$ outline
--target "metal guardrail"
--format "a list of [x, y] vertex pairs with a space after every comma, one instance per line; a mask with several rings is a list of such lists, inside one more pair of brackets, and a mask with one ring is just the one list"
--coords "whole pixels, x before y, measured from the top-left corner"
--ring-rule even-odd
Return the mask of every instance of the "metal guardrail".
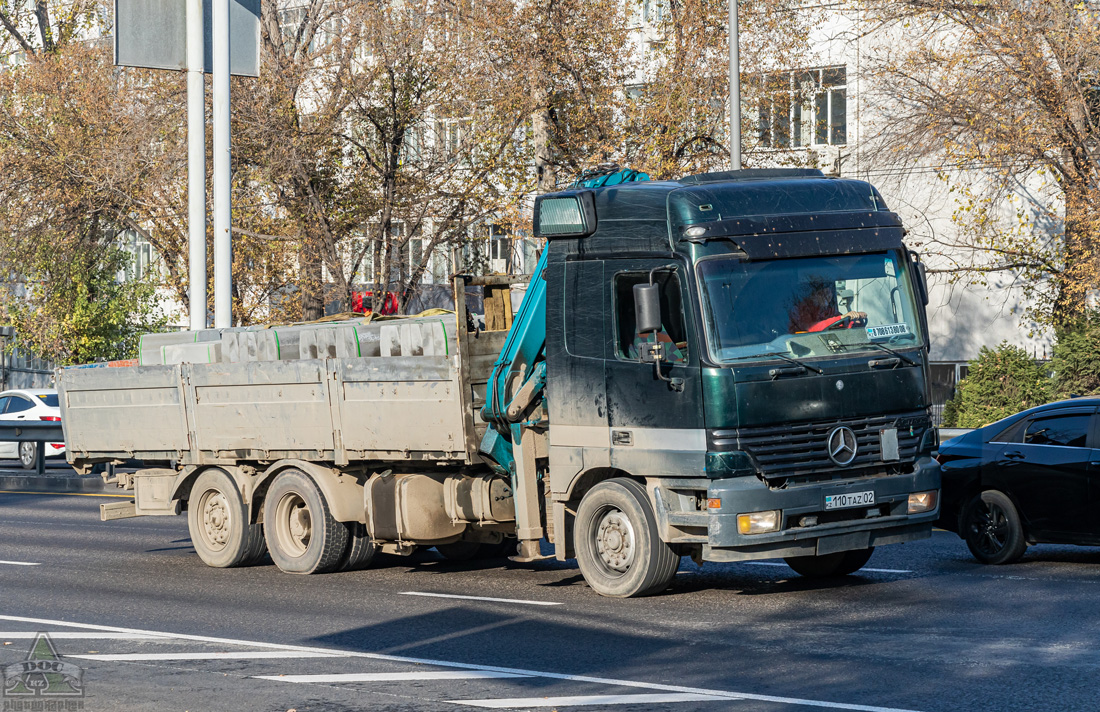
[[973, 431], [975, 429], [967, 428], [946, 428], [940, 427], [938, 429], [940, 441], [943, 442], [949, 439], [961, 436]]
[[45, 475], [46, 444], [64, 442], [65, 438], [62, 425], [59, 421], [0, 421], [0, 442], [32, 442], [37, 443], [37, 456], [36, 471], [38, 475]]

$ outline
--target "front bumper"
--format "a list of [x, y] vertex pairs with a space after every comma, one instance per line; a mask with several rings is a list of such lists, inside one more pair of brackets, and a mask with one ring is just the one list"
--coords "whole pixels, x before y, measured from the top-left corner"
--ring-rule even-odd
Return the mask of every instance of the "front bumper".
[[[755, 477], [739, 477], [713, 481], [708, 489], [708, 498], [721, 498], [722, 508], [708, 512], [707, 543], [704, 547], [703, 559], [713, 561], [732, 561], [826, 554], [927, 538], [939, 514], [939, 501], [933, 511], [910, 515], [906, 512], [909, 493], [940, 489], [939, 464], [927, 457], [918, 461], [913, 472], [908, 474], [831, 481], [788, 486], [781, 489], [771, 489]], [[775, 532], [745, 535], [738, 531], [737, 514], [769, 510], [781, 510], [781, 529]], [[874, 506], [824, 512], [825, 495], [873, 491], [875, 495]], [[810, 526], [801, 526], [805, 516], [819, 517], [820, 523]]]

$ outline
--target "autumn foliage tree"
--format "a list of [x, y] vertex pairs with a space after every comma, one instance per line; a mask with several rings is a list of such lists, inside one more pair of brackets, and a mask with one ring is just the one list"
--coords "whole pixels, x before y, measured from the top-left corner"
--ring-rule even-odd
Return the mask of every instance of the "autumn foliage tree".
[[[7, 37], [22, 49], [21, 65], [0, 74], [0, 267], [8, 278], [0, 302], [23, 344], [42, 356], [68, 362], [121, 357], [131, 352], [135, 332], [157, 328], [162, 322], [152, 284], [138, 282], [118, 284], [117, 275], [129, 268], [128, 259], [118, 248], [117, 235], [126, 228], [145, 234], [142, 217], [156, 211], [161, 189], [174, 168], [162, 157], [162, 147], [173, 143], [172, 90], [151, 79], [138, 90], [113, 72], [107, 51], [71, 41], [65, 23], [42, 35], [39, 45], [19, 33]], [[184, 280], [186, 276], [169, 269], [169, 279]]]
[[1100, 19], [1093, 4], [1053, 0], [1018, 1], [890, 0], [861, 4], [878, 38], [867, 75], [883, 114], [866, 146], [875, 148], [874, 161], [904, 169], [920, 164], [937, 166], [955, 198], [955, 234], [937, 239], [945, 268], [967, 283], [984, 280], [990, 274], [1014, 274], [1036, 300], [1035, 316], [1056, 324], [1070, 323], [1085, 309], [1089, 292], [1096, 288], [1100, 229], [1100, 92]]

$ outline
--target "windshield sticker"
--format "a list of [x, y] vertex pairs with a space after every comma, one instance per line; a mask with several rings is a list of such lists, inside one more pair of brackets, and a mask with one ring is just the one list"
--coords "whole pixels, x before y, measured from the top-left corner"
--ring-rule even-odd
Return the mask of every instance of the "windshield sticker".
[[885, 260], [885, 272], [887, 276], [894, 277], [896, 276], [896, 272], [894, 262], [892, 258], [887, 257]]
[[866, 327], [867, 334], [869, 339], [879, 339], [897, 336], [909, 335], [910, 331], [909, 326], [905, 323], [898, 323], [887, 325], [870, 327]]

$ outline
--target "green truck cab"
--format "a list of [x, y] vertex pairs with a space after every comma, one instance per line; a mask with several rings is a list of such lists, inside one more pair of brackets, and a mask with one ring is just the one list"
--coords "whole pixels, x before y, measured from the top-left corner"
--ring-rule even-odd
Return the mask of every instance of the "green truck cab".
[[751, 170], [559, 192], [536, 201], [535, 232], [546, 239], [546, 398], [549, 427], [549, 487], [555, 530], [565, 527], [573, 536], [554, 536], [558, 559], [576, 556], [587, 581], [605, 595], [639, 595], [666, 587], [682, 554], [701, 561], [727, 562], [782, 557], [802, 575], [846, 575], [866, 564], [873, 547], [928, 537], [938, 513], [939, 468], [933, 457], [938, 440], [930, 416], [925, 278], [918, 257], [903, 245], [904, 227], [873, 186], [861, 181], [826, 177], [812, 170]]

